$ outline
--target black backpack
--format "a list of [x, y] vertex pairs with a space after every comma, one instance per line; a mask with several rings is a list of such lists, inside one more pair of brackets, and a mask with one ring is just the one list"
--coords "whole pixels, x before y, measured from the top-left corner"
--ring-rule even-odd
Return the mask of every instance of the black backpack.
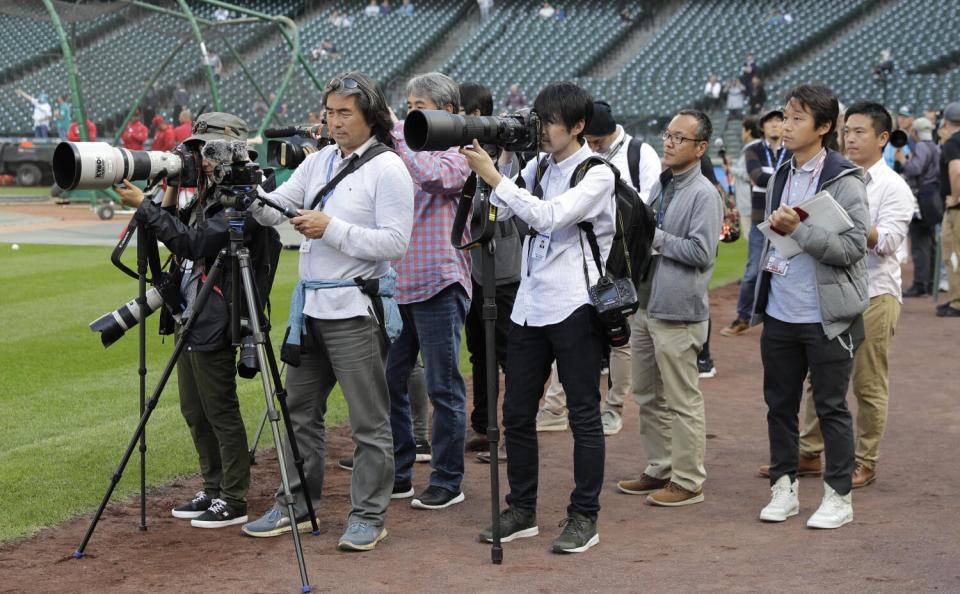
[[641, 154], [641, 147], [645, 144], [642, 138], [632, 137], [628, 145], [627, 159], [628, 161], [628, 171], [634, 188], [639, 188], [639, 165]]
[[[570, 187], [575, 187], [593, 165], [607, 165], [615, 174], [615, 233], [606, 265], [606, 273], [613, 278], [630, 278], [637, 286], [645, 278], [650, 257], [651, 247], [655, 231], [655, 221], [652, 211], [640, 198], [635, 189], [622, 179], [619, 170], [607, 160], [594, 155], [580, 163], [574, 171], [570, 181]], [[542, 198], [539, 181], [544, 175], [547, 165], [547, 159], [543, 159], [538, 166], [534, 194]], [[582, 222], [577, 225], [587, 236], [591, 246], [597, 245], [592, 223]]]

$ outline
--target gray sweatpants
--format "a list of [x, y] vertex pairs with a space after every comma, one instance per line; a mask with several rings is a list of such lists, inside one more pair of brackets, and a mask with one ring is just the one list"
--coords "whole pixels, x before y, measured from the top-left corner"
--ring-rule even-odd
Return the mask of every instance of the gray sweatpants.
[[[351, 490], [352, 507], [348, 520], [364, 521], [382, 527], [392, 491], [394, 471], [393, 446], [390, 422], [390, 403], [384, 371], [387, 351], [382, 332], [373, 317], [354, 318], [342, 320], [319, 320], [307, 317], [308, 336], [304, 337], [305, 352], [301, 356], [301, 366], [289, 368], [287, 376], [287, 402], [293, 428], [304, 463], [305, 474], [315, 512], [319, 510], [324, 472], [325, 444], [325, 417], [328, 397], [335, 384], [339, 382], [347, 404], [352, 436], [355, 446]], [[289, 443], [285, 442], [286, 467], [295, 501], [295, 512], [298, 518], [306, 517], [306, 506]], [[278, 503], [283, 491], [278, 489], [277, 497]]]

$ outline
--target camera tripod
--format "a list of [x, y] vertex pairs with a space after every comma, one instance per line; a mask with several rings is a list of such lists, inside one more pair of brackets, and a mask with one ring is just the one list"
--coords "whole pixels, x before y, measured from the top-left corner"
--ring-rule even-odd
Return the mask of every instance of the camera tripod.
[[[228, 209], [226, 214], [229, 228], [229, 247], [220, 251], [195, 302], [193, 314], [188, 318], [182, 329], [173, 351], [143, 412], [97, 511], [78, 548], [74, 553], [74, 558], [82, 558], [88, 543], [134, 451], [145, 432], [146, 425], [155, 408], [192, 331], [199, 313], [204, 307], [213, 289], [221, 279], [226, 261], [231, 261], [232, 287], [231, 328], [234, 344], [239, 344], [241, 327], [240, 311], [245, 304], [256, 350], [269, 420], [276, 449], [282, 486], [282, 502], [287, 508], [303, 593], [310, 590], [294, 508], [294, 502], [286, 470], [284, 449], [278, 421], [282, 415], [310, 520], [313, 534], [320, 534], [303, 468], [303, 462], [292, 427], [286, 403], [286, 394], [269, 337], [260, 320], [262, 310], [253, 275], [249, 249], [243, 246], [243, 236], [248, 212]], [[275, 392], [280, 406], [280, 415], [274, 405], [273, 398]], [[263, 200], [264, 203], [277, 208], [273, 203]]]
[[[490, 458], [490, 474], [492, 533], [491, 560], [493, 564], [501, 564], [503, 557], [500, 522], [499, 456], [498, 452], [500, 436], [498, 417], [499, 376], [495, 342], [497, 317], [495, 261], [496, 243], [493, 237], [495, 230], [497, 209], [489, 201], [489, 186], [477, 175], [473, 200], [460, 199], [450, 240], [456, 249], [465, 250], [479, 248], [481, 252], [481, 274], [483, 305], [481, 311], [484, 329], [484, 342], [487, 401], [487, 434]], [[471, 233], [472, 239], [468, 244], [461, 244], [464, 230], [472, 210], [474, 221], [479, 222], [479, 233]]]

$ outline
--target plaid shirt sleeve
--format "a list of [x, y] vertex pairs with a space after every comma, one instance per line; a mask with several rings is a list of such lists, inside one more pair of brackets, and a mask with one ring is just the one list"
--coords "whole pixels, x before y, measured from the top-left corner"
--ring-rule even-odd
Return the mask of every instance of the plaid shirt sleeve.
[[468, 175], [470, 171], [466, 160], [455, 147], [442, 151], [414, 151], [407, 144], [403, 135], [403, 122], [398, 122], [393, 129], [392, 134], [396, 147], [396, 151], [407, 167], [416, 186], [426, 193], [437, 195], [445, 195], [458, 198]]

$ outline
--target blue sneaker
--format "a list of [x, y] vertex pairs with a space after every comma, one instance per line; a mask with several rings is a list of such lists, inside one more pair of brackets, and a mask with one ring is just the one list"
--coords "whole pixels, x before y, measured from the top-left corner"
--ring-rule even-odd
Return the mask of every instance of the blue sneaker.
[[345, 551], [366, 551], [374, 549], [376, 545], [387, 537], [387, 530], [382, 527], [378, 527], [362, 521], [350, 521], [344, 534], [340, 539], [338, 545], [339, 549]]
[[[252, 522], [247, 523], [242, 527], [242, 531], [249, 536], [258, 537], [271, 537], [290, 532], [291, 528], [289, 519], [286, 510], [276, 503], [263, 516]], [[308, 517], [304, 514], [303, 518], [297, 518], [297, 527], [300, 532], [309, 532], [312, 527]]]

